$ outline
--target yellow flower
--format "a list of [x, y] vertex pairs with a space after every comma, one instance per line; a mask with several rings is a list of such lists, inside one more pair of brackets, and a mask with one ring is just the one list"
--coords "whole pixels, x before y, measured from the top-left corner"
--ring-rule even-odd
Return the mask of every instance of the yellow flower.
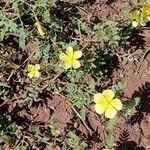
[[147, 19], [147, 21], [150, 21], [150, 5], [144, 5], [143, 8], [142, 13], [143, 17]]
[[80, 67], [80, 63], [78, 59], [77, 61], [77, 59], [81, 58], [82, 54], [82, 52], [78, 50], [79, 51], [74, 51], [73, 53], [73, 48], [72, 47], [68, 47], [66, 50], [66, 54], [64, 53], [60, 54], [59, 58], [61, 58], [59, 59], [65, 63], [63, 64], [65, 69], [68, 69], [74, 67], [72, 68], [76, 68], [75, 69]]
[[141, 18], [140, 11], [136, 10], [133, 10], [131, 13], [132, 26], [135, 27], [136, 27], [140, 24], [141, 20]]
[[136, 10], [136, 9], [131, 12], [131, 16], [132, 24], [133, 27], [136, 27], [140, 25], [145, 26], [148, 21], [150, 21], [150, 5], [143, 5], [143, 6], [140, 10]]
[[28, 75], [30, 78], [35, 77], [39, 78], [38, 77], [40, 76], [40, 71], [39, 73], [40, 67], [40, 65], [38, 64], [34, 64], [36, 65], [29, 64], [27, 69], [28, 71]]
[[45, 34], [39, 21], [38, 20], [35, 24], [36, 27], [38, 31], [41, 36], [45, 36], [43, 35]]
[[116, 116], [117, 112], [117, 110], [121, 110], [122, 108], [122, 104], [120, 100], [116, 98], [114, 98], [115, 95], [113, 91], [111, 90], [106, 90], [101, 93], [98, 93], [94, 95], [94, 102], [96, 103], [94, 107], [96, 112], [99, 114], [104, 114], [105, 112], [105, 117], [108, 118], [114, 118]]

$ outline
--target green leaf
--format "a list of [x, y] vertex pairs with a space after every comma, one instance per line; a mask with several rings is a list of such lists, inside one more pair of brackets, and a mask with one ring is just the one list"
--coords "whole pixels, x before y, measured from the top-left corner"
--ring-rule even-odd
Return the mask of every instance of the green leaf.
[[82, 121], [85, 121], [86, 114], [85, 113], [85, 107], [84, 105], [80, 111], [80, 114]]
[[105, 145], [105, 149], [107, 149], [111, 150], [113, 147], [114, 142], [114, 138], [112, 133], [110, 133], [106, 139], [105, 143], [104, 147]]
[[124, 103], [124, 108], [125, 106], [126, 112], [124, 114], [126, 118], [129, 118], [132, 114], [132, 113], [136, 106], [137, 107], [138, 106], [140, 102], [140, 98], [138, 97], [136, 97], [132, 99], [131, 100]]
[[127, 87], [127, 84], [122, 82], [118, 82], [117, 84], [112, 87], [112, 91], [116, 94], [118, 94], [119, 93]]
[[96, 86], [96, 83], [93, 79], [89, 81], [89, 90], [90, 92], [94, 92], [96, 89], [95, 90]]
[[43, 16], [44, 20], [46, 23], [50, 23], [51, 22], [49, 10], [45, 10]]
[[10, 21], [9, 24], [9, 32], [15, 32], [17, 29], [17, 24], [13, 22]]
[[87, 144], [74, 133], [73, 132], [69, 132], [68, 135], [69, 136], [68, 139], [69, 144], [72, 149], [72, 150], [76, 150], [85, 149], [87, 146]]
[[57, 136], [61, 133], [60, 132], [57, 126], [57, 123], [54, 117], [55, 116], [52, 116], [49, 123], [50, 123], [49, 126], [50, 130], [52, 135], [56, 137]]
[[0, 82], [0, 87], [10, 88], [11, 87], [6, 84], [1, 82]]
[[125, 102], [124, 106], [128, 109], [133, 109], [138, 106], [138, 105], [140, 102], [140, 98], [138, 97], [136, 97], [134, 98], [129, 101]]
[[6, 135], [1, 135], [0, 133], [0, 142], [10, 143], [8, 142], [12, 141], [12, 138], [10, 136]]
[[6, 26], [7, 27], [3, 27], [2, 31], [0, 31], [0, 41], [3, 41], [4, 38], [7, 31], [8, 31], [8, 27]]
[[[28, 148], [26, 146], [20, 145], [16, 148], [14, 149], [17, 150], [26, 150]], [[32, 146], [32, 148], [33, 148], [33, 147]]]
[[117, 122], [117, 117], [115, 117], [113, 118], [108, 120], [107, 125], [107, 129], [113, 129], [115, 126]]
[[19, 48], [23, 49], [25, 47], [25, 43], [26, 35], [24, 31], [24, 28], [23, 27], [19, 29]]
[[67, 148], [66, 144], [63, 144], [62, 150], [67, 150]]

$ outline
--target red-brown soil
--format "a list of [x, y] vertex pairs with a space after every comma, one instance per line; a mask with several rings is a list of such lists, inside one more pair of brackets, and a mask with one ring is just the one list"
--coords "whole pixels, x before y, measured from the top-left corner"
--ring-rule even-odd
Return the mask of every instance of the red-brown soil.
[[[123, 100], [129, 100], [133, 97], [138, 96], [141, 98], [141, 102], [131, 118], [130, 122], [128, 122], [123, 118], [119, 118], [118, 122], [114, 130], [114, 134], [116, 145], [116, 150], [122, 150], [126, 149], [131, 150], [137, 149], [140, 150], [149, 149], [150, 147], [150, 105], [150, 83], [149, 85], [150, 79], [149, 77], [150, 71], [148, 70], [149, 66], [148, 60], [137, 63], [129, 62], [123, 66], [120, 66], [120, 69], [115, 70], [113, 74], [113, 85], [119, 81], [127, 83], [127, 88], [123, 92], [122, 96]], [[103, 116], [100, 116], [96, 114], [93, 108], [93, 104], [86, 109], [86, 120], [84, 124], [77, 115], [76, 111], [72, 108], [70, 102], [64, 96], [55, 94], [53, 97], [47, 100], [47, 105], [43, 104], [38, 106], [39, 107], [34, 107], [28, 112], [24, 110], [17, 112], [19, 118], [26, 118], [30, 122], [41, 124], [41, 123], [46, 127], [51, 115], [54, 115], [61, 136], [64, 137], [70, 130], [75, 132], [89, 144], [92, 150], [101, 150], [107, 135], [106, 130], [106, 122]]]
[[[0, 108], [0, 113], [4, 114], [4, 118], [9, 119], [9, 116], [11, 116], [13, 121], [19, 125], [24, 127], [24, 130], [28, 131], [32, 131], [32, 125], [39, 126], [42, 133], [44, 137], [49, 131], [49, 121], [52, 115], [53, 115], [55, 119], [60, 133], [58, 138], [54, 145], [56, 150], [61, 150], [62, 146], [62, 143], [66, 140], [66, 136], [69, 131], [73, 131], [82, 139], [88, 144], [90, 150], [102, 150], [106, 138], [108, 133], [106, 130], [106, 121], [104, 117], [96, 114], [93, 108], [93, 104], [89, 104], [91, 105], [86, 108], [86, 121], [82, 122], [78, 115], [78, 113], [72, 106], [70, 102], [67, 98], [62, 95], [58, 93], [48, 94], [50, 93], [46, 93], [43, 100], [38, 103], [30, 109], [25, 107], [21, 104], [22, 99], [12, 99], [4, 104], [3, 102]], [[112, 86], [119, 81], [127, 83], [127, 87], [122, 93], [121, 97], [123, 101], [129, 100], [137, 95], [142, 99], [139, 105], [136, 109], [129, 122], [122, 117], [119, 119], [115, 129], [114, 130], [115, 145], [114, 146], [116, 150], [150, 150], [150, 76], [150, 55], [144, 57], [143, 61], [137, 61], [135, 60], [131, 61], [126, 57], [119, 56], [124, 61], [120, 62], [119, 68], [115, 69], [106, 82], [102, 84], [102, 88]], [[122, 10], [128, 1], [126, 0], [117, 0], [113, 2], [108, 4], [100, 3], [91, 0], [91, 2], [84, 3], [84, 11], [79, 8], [78, 14], [80, 14], [84, 20], [92, 24], [95, 24], [96, 20], [100, 18], [101, 16], [106, 17], [110, 16], [116, 18], [118, 20], [122, 20], [123, 16]], [[139, 56], [144, 54], [142, 52], [138, 52], [137, 43], [139, 43], [146, 49], [149, 45], [149, 39], [150, 35], [148, 30], [142, 30], [142, 33], [133, 35], [135, 36], [131, 40], [131, 48], [136, 54], [132, 56], [136, 56], [137, 52]], [[4, 46], [9, 49], [11, 54], [7, 54], [10, 58], [13, 56], [13, 62], [19, 62], [21, 64], [27, 58], [24, 53], [24, 55], [16, 54], [18, 53], [13, 54], [16, 48], [11, 45], [9, 45], [9, 41], [4, 42]], [[0, 70], [0, 81], [3, 82], [8, 81], [11, 72], [9, 69], [8, 71]], [[14, 87], [16, 87], [15, 92], [18, 94], [20, 90], [23, 91], [25, 86], [17, 86], [19, 79], [15, 76], [10, 79], [15, 83]], [[27, 53], [31, 54], [35, 50], [36, 43], [34, 47], [32, 44], [27, 44]], [[3, 150], [9, 150], [9, 146], [4, 145]], [[12, 68], [15, 70], [18, 66], [12, 64]], [[79, 0], [74, 0], [73, 3], [77, 3]], [[52, 141], [55, 139], [50, 136], [50, 140]], [[15, 41], [13, 41], [13, 45], [17, 45]], [[142, 40], [138, 40], [139, 36]], [[21, 81], [27, 83], [29, 81]], [[69, 3], [73, 1], [68, 0]], [[125, 52], [124, 48], [122, 53]], [[31, 140], [31, 146], [32, 144], [32, 138]], [[24, 72], [21, 74], [25, 74]]]
[[[131, 118], [131, 126], [130, 126], [128, 131], [127, 131], [129, 136], [129, 140], [136, 142], [138, 145], [144, 147], [145, 149], [149, 149], [150, 143], [150, 138], [149, 140], [150, 134], [149, 130], [150, 126], [150, 121], [149, 123], [150, 116], [149, 111], [150, 113], [150, 103], [149, 94], [150, 96], [149, 84], [150, 80], [149, 75], [150, 74], [149, 67], [149, 59], [148, 57], [146, 58], [148, 59], [138, 63], [130, 62], [121, 67], [117, 72], [114, 72], [114, 75], [113, 82], [120, 81], [125, 82], [127, 83], [127, 87], [123, 92], [123, 96], [125, 100], [130, 99], [136, 96], [140, 97], [141, 99], [141, 101], [136, 111]], [[121, 121], [119, 121], [119, 126], [121, 129], [126, 128], [127, 124], [125, 122]]]

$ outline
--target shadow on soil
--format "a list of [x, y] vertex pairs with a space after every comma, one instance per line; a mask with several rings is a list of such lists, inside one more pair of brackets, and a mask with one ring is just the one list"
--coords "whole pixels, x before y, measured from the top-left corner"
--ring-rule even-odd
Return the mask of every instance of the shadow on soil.
[[58, 31], [58, 34], [61, 39], [61, 40], [65, 40], [69, 42], [70, 40], [70, 36], [75, 36], [75, 34], [76, 34], [74, 29], [78, 27], [76, 25], [72, 23], [72, 19], [73, 20], [77, 21], [76, 20], [81, 17], [77, 12], [78, 12], [78, 8], [79, 4], [70, 4], [69, 2], [65, 2], [61, 1], [57, 6], [58, 7], [54, 9], [51, 13], [56, 15], [52, 15], [54, 21], [57, 20], [57, 22], [61, 27], [62, 25], [62, 27], [61, 31]]
[[[88, 148], [92, 148], [93, 146], [93, 144], [97, 143], [102, 142], [100, 139], [100, 135], [97, 130], [96, 128], [96, 131], [93, 131], [92, 129], [92, 134], [87, 133], [89, 132], [85, 133], [83, 132], [82, 127], [81, 129], [79, 124], [81, 124], [81, 123], [78, 117], [76, 116], [75, 116], [70, 120], [71, 121], [67, 123], [67, 126], [65, 130], [67, 130], [69, 133], [70, 131], [73, 132], [82, 139], [85, 139], [83, 140], [87, 143], [88, 147]], [[76, 125], [72, 124], [72, 122], [75, 122], [79, 125], [74, 126]]]
[[138, 147], [136, 143], [137, 142], [131, 141], [126, 141], [126, 142], [119, 144], [119, 146], [115, 149], [118, 150], [145, 150], [145, 148], [143, 147]]
[[[90, 61], [84, 62], [87, 64], [84, 66], [88, 67], [84, 69], [86, 70], [90, 70], [90, 72], [91, 72], [95, 75], [100, 75], [102, 77], [108, 77], [108, 78], [112, 75], [112, 71], [116, 68], [119, 68], [119, 64], [118, 57], [109, 50], [106, 53], [98, 49], [97, 48], [95, 59], [92, 63], [94, 66], [95, 67], [91, 67], [91, 63]], [[93, 58], [94, 57], [90, 55], [92, 54], [86, 54], [85, 58], [83, 59], [88, 60], [89, 58], [89, 60]]]
[[150, 83], [146, 82], [144, 86], [143, 84], [143, 86], [139, 88], [139, 90], [134, 92], [132, 96], [132, 98], [136, 97], [140, 97], [141, 100], [140, 103], [137, 108], [137, 112], [132, 116], [130, 121], [132, 125], [136, 123], [140, 123], [143, 118], [145, 112], [146, 116], [149, 112], [150, 114]]
[[118, 0], [107, 0], [106, 3], [107, 5], [111, 5], [113, 3], [117, 1]]
[[145, 150], [145, 148], [143, 147], [138, 147], [137, 143], [133, 141], [129, 141], [129, 137], [130, 135], [127, 129], [124, 129], [124, 130], [121, 134], [119, 138], [119, 141], [117, 141], [117, 145], [118, 145], [116, 148], [116, 150]]
[[145, 42], [144, 37], [142, 34], [143, 34], [143, 31], [141, 30], [137, 30], [139, 31], [135, 30], [132, 35], [131, 38], [131, 46], [135, 47], [135, 50], [144, 49]]
[[86, 0], [82, 3], [85, 4], [90, 4], [91, 5], [95, 3], [97, 1], [95, 0]]

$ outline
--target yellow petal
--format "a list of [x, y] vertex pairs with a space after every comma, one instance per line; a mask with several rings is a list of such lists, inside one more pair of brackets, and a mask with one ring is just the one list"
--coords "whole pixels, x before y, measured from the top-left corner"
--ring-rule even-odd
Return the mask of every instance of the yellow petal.
[[29, 78], [31, 78], [35, 75], [31, 72], [28, 73]]
[[34, 73], [34, 77], [38, 78], [39, 76], [40, 78], [40, 72], [36, 70]]
[[114, 93], [112, 90], [106, 90], [102, 92], [103, 96], [108, 100], [106, 101], [111, 101], [113, 98], [115, 94]]
[[94, 95], [94, 102], [97, 103], [102, 103], [107, 102], [107, 99], [102, 95], [104, 94], [98, 93]]
[[105, 111], [107, 107], [107, 103], [103, 103], [99, 104], [95, 104], [94, 108], [95, 108], [96, 113], [101, 114], [103, 114]]
[[40, 65], [39, 64], [35, 64], [35, 68], [36, 70], [40, 70]]
[[29, 73], [30, 72], [33, 70], [34, 66], [35, 65], [29, 64], [27, 69]]
[[122, 104], [120, 100], [116, 98], [114, 99], [110, 102], [113, 107], [117, 110], [121, 110], [123, 105]]
[[73, 57], [73, 48], [71, 47], [67, 47], [66, 52], [66, 53], [68, 56], [69, 57]]
[[135, 21], [133, 21], [132, 24], [133, 27], [137, 27], [139, 23]]
[[142, 25], [140, 26], [145, 26], [147, 24], [143, 23], [139, 23]]
[[68, 56], [64, 53], [61, 53], [59, 57], [60, 60], [62, 61], [66, 61]]
[[150, 21], [150, 17], [147, 17], [148, 21]]
[[116, 116], [117, 112], [113, 107], [111, 104], [109, 104], [106, 109], [105, 112], [105, 117], [108, 118], [114, 118]]
[[77, 59], [81, 58], [82, 54], [82, 51], [75, 51], [73, 55], [73, 59]]
[[131, 12], [131, 19], [132, 21], [136, 20], [136, 21], [140, 19], [140, 12], [137, 10], [135, 10]]
[[72, 63], [71, 65], [70, 61], [65, 61], [64, 64], [64, 69], [68, 69], [72, 67]]
[[41, 36], [44, 36], [45, 33], [44, 32], [40, 23], [40, 22], [37, 21], [35, 24], [35, 26], [36, 26], [38, 31]]
[[147, 24], [144, 22], [140, 22], [141, 25], [144, 26]]
[[72, 63], [73, 68], [76, 69], [80, 67], [81, 66], [79, 61], [77, 60], [73, 60]]

